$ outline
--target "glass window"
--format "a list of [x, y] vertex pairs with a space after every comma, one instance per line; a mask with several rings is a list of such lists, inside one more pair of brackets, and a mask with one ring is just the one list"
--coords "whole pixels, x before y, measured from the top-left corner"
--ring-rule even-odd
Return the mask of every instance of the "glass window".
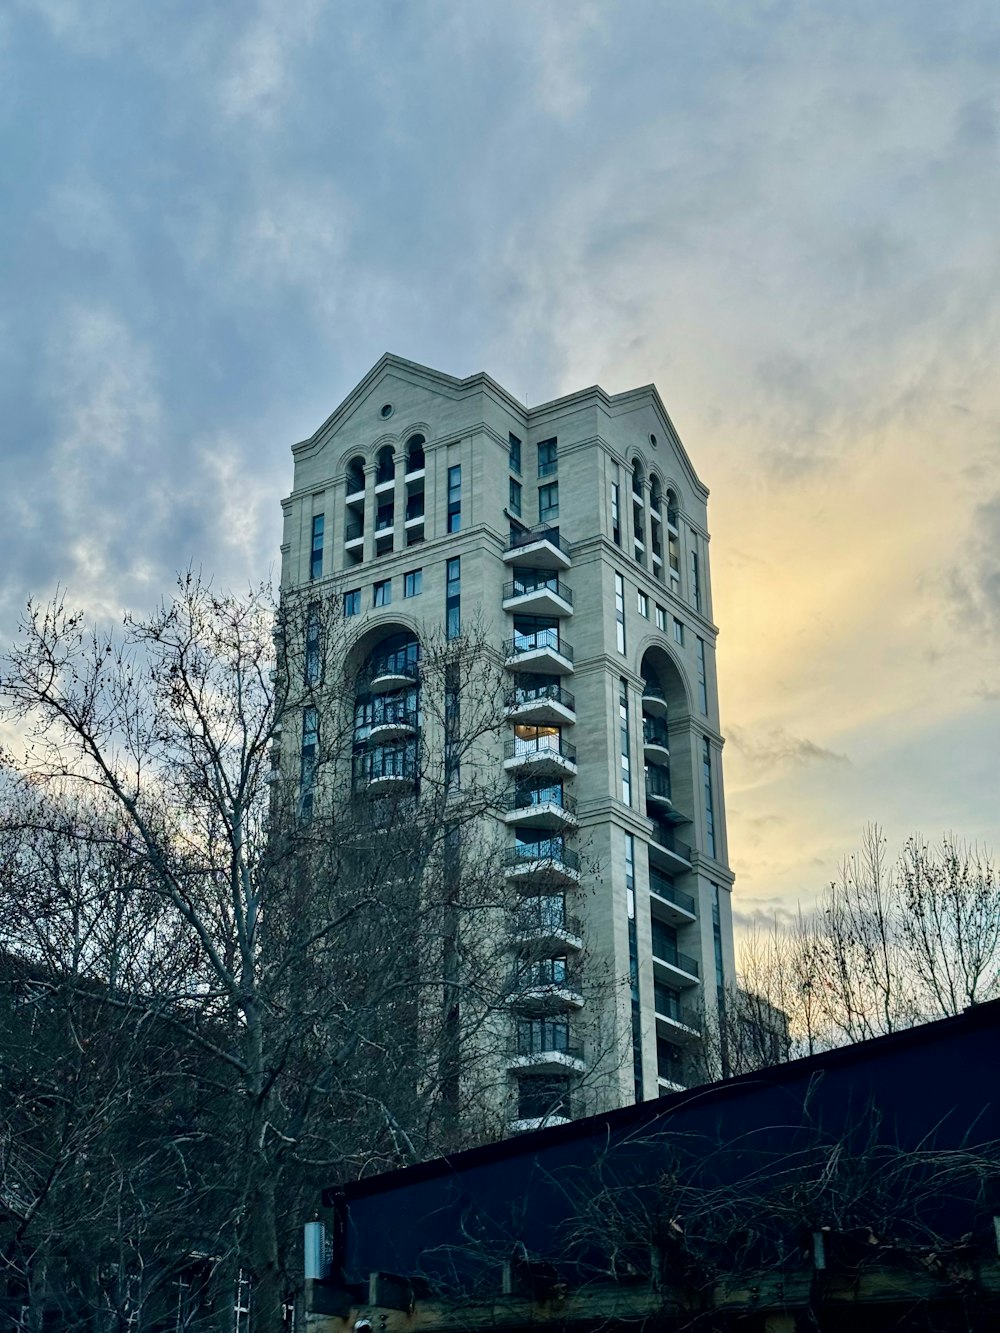
[[697, 637], [697, 664], [699, 708], [703, 715], [707, 715], [708, 709], [706, 671], [705, 644], [703, 638]]
[[679, 645], [683, 646], [684, 642], [684, 627], [682, 622], [675, 618], [672, 618], [673, 638]]
[[655, 622], [658, 630], [665, 631], [666, 625], [666, 613], [665, 608], [658, 604], [655, 605]]
[[522, 485], [512, 477], [509, 480], [509, 506], [510, 513], [517, 517], [521, 517], [522, 513]]
[[374, 590], [373, 605], [376, 607], [383, 607], [391, 604], [392, 596], [392, 590], [391, 579], [379, 581], [374, 584]]
[[460, 598], [461, 587], [460, 557], [448, 559], [446, 569], [446, 638], [453, 639], [460, 635], [461, 627]]
[[304, 683], [308, 686], [317, 685], [321, 674], [321, 608], [317, 602], [308, 606], [305, 641]]
[[558, 488], [558, 482], [538, 487], [539, 523], [550, 523], [556, 521], [559, 515]]
[[509, 435], [509, 466], [510, 470], [519, 474], [521, 473], [521, 440], [510, 432]]
[[362, 608], [361, 599], [361, 589], [355, 589], [344, 592], [343, 599], [343, 613], [345, 617], [348, 617], [360, 614]]
[[460, 531], [461, 527], [461, 465], [454, 465], [448, 468], [447, 532], [451, 533]]
[[404, 598], [414, 597], [421, 594], [422, 590], [422, 569], [417, 569], [404, 574]]
[[311, 555], [310, 560], [310, 579], [317, 579], [321, 577], [323, 569], [323, 551], [325, 518], [324, 514], [313, 515], [312, 522]]
[[623, 802], [628, 805], [632, 805], [631, 787], [629, 720], [628, 689], [626, 680], [621, 678], [619, 684], [619, 709], [621, 764], [622, 798]]
[[612, 534], [613, 540], [616, 545], [621, 546], [620, 509], [620, 486], [617, 482], [611, 484], [611, 504]]
[[713, 858], [716, 854], [716, 842], [714, 824], [714, 807], [713, 794], [711, 749], [709, 739], [703, 738], [702, 766], [706, 827], [706, 849]]
[[537, 447], [538, 459], [538, 478], [549, 476], [557, 472], [557, 438], [552, 438], [539, 442]]
[[312, 815], [315, 774], [318, 755], [319, 726], [317, 709], [311, 706], [303, 709], [303, 724], [300, 769], [299, 811], [302, 818], [308, 819]]
[[[693, 549], [690, 552], [690, 599], [696, 610], [700, 612], [702, 608], [702, 604], [700, 583], [699, 562], [697, 551]], [[695, 534], [691, 533], [692, 543], [696, 540]]]
[[649, 605], [648, 596], [640, 590], [637, 590], [637, 607], [640, 615], [648, 619], [649, 617]]
[[617, 647], [619, 652], [624, 654], [626, 649], [624, 601], [624, 580], [620, 574], [615, 574], [615, 604]]

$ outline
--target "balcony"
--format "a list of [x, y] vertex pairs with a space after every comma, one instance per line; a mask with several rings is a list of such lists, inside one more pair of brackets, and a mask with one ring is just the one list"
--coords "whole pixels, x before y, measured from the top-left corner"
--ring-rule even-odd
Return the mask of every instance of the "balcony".
[[683, 1066], [672, 1062], [658, 1067], [658, 1073], [657, 1082], [660, 1095], [668, 1095], [686, 1090], [688, 1085]]
[[533, 724], [573, 724], [576, 719], [575, 696], [559, 684], [547, 682], [543, 684], [531, 684], [519, 685], [506, 696], [505, 703], [510, 720]]
[[418, 716], [415, 711], [404, 708], [386, 709], [383, 715], [366, 725], [356, 729], [355, 734], [356, 739], [366, 739], [371, 742], [382, 742], [393, 739], [411, 736], [416, 733], [418, 725]]
[[672, 1042], [688, 1044], [701, 1039], [702, 1017], [698, 1009], [684, 1005], [663, 986], [654, 984], [654, 1006], [656, 1018], [657, 1033]]
[[419, 679], [419, 666], [416, 660], [408, 656], [395, 654], [371, 663], [366, 682], [368, 690], [373, 694], [389, 693], [397, 690], [416, 687]]
[[654, 968], [654, 977], [672, 986], [684, 987], [698, 985], [700, 980], [699, 961], [677, 949], [676, 945], [664, 939], [654, 930], [652, 944], [652, 949]]
[[664, 718], [668, 715], [668, 704], [662, 689], [654, 683], [644, 681], [641, 701], [642, 711], [653, 717]]
[[418, 772], [415, 752], [413, 746], [390, 748], [380, 748], [363, 752], [353, 757], [352, 766], [352, 784], [355, 792], [370, 795], [384, 795], [410, 790], [415, 786]]
[[516, 633], [513, 639], [507, 641], [504, 646], [504, 655], [507, 668], [513, 671], [541, 672], [558, 675], [570, 674], [573, 670], [573, 649], [560, 635], [558, 629], [550, 628], [523, 633]]
[[691, 865], [692, 849], [675, 836], [672, 829], [654, 820], [651, 840], [649, 846], [650, 861], [659, 864], [665, 869], [675, 872], [679, 870], [690, 871]]
[[345, 547], [351, 547], [363, 543], [364, 535], [364, 524], [362, 520], [348, 522], [345, 526]]
[[519, 970], [514, 977], [515, 994], [511, 998], [513, 1004], [519, 1009], [537, 1013], [563, 1012], [567, 1009], [578, 1009], [584, 1004], [576, 971], [567, 967], [565, 959], [554, 958], [538, 960]]
[[573, 595], [571, 589], [555, 575], [543, 570], [525, 571], [523, 575], [505, 584], [503, 591], [503, 610], [513, 612], [518, 611], [527, 613], [557, 617], [567, 617], [573, 614]]
[[530, 945], [536, 949], [571, 950], [578, 951], [583, 948], [582, 927], [579, 918], [565, 912], [561, 897], [555, 899], [563, 910], [557, 911], [548, 906], [549, 900], [537, 898], [526, 898], [514, 915], [510, 928], [512, 941], [520, 945]]
[[647, 802], [672, 808], [670, 777], [669, 769], [653, 764], [649, 764], [646, 769], [645, 778], [645, 793]]
[[668, 730], [665, 722], [661, 717], [643, 717], [643, 741], [645, 758], [655, 762], [669, 758]]
[[526, 1040], [519, 1036], [513, 1047], [508, 1060], [508, 1067], [513, 1071], [536, 1074], [586, 1073], [586, 1066], [583, 1056], [583, 1048], [566, 1043], [557, 1031], [547, 1038], [543, 1034]]
[[650, 878], [650, 898], [657, 917], [671, 925], [688, 925], [696, 920], [696, 902], [692, 896], [676, 888], [651, 869]]
[[512, 534], [509, 544], [502, 557], [505, 563], [516, 566], [542, 568], [556, 570], [567, 570], [571, 564], [571, 559], [561, 539], [558, 527], [543, 527], [538, 529], [518, 531]]
[[580, 859], [578, 853], [562, 846], [558, 839], [554, 838], [531, 844], [525, 843], [505, 850], [504, 861], [506, 877], [513, 882], [530, 882], [533, 886], [539, 883], [551, 885], [568, 885], [580, 883]]
[[507, 824], [521, 827], [548, 829], [556, 831], [577, 827], [575, 799], [557, 785], [526, 790], [514, 788], [507, 796], [507, 809], [504, 817]]
[[532, 739], [512, 738], [505, 743], [504, 756], [504, 767], [506, 771], [529, 769], [540, 776], [567, 774], [575, 774], [577, 770], [576, 747], [565, 741], [561, 735], [546, 734]]

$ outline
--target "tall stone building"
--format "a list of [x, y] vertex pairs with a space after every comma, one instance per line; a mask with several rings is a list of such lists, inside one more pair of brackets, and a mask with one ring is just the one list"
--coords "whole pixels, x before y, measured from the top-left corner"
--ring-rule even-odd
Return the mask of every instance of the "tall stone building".
[[[473, 618], [502, 663], [506, 682], [502, 725], [489, 742], [503, 795], [489, 819], [506, 843], [503, 874], [518, 906], [497, 948], [526, 960], [504, 1018], [510, 1040], [496, 1041], [497, 1076], [513, 1127], [524, 1128], [673, 1091], [691, 1081], [733, 972], [730, 894], [708, 544], [706, 493], [653, 385], [610, 396], [597, 386], [528, 409], [484, 373], [459, 379], [386, 354], [311, 438], [294, 445], [294, 486], [283, 505], [282, 590], [335, 597], [349, 644], [358, 644], [351, 784], [360, 798], [415, 788], [425, 720], [421, 706], [421, 643], [458, 636]], [[302, 746], [302, 774], [312, 772], [316, 724], [306, 715], [285, 743]]]

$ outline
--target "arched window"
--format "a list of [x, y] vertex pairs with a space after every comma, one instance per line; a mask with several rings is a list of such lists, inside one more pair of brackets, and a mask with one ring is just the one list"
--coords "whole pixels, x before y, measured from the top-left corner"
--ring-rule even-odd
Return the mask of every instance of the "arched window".
[[661, 512], [661, 486], [658, 476], [652, 475], [651, 482], [650, 505], [653, 512], [659, 515]]
[[347, 468], [347, 491], [349, 495], [365, 491], [365, 474], [364, 470], [365, 462], [364, 458], [359, 455], [351, 459]]
[[666, 493], [666, 504], [667, 510], [666, 517], [669, 524], [676, 528], [678, 521], [678, 513], [677, 498], [673, 489], [668, 489]]
[[644, 479], [645, 474], [642, 462], [637, 456], [632, 460], [632, 489], [634, 494], [638, 496], [642, 496]]
[[381, 484], [393, 480], [395, 475], [395, 462], [393, 449], [388, 445], [378, 451], [377, 461], [376, 484]]
[[406, 441], [406, 474], [421, 470], [425, 467], [424, 451], [425, 437], [421, 434], [414, 434]]

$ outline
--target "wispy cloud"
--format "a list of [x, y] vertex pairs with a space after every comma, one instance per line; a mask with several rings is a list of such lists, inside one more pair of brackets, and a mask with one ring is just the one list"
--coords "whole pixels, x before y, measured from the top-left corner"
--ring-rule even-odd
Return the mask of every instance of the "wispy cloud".
[[756, 767], [767, 770], [786, 765], [797, 767], [813, 764], [850, 764], [849, 756], [828, 749], [807, 738], [796, 737], [777, 727], [766, 734], [753, 736], [743, 728], [731, 724], [728, 729], [728, 739], [746, 761]]

